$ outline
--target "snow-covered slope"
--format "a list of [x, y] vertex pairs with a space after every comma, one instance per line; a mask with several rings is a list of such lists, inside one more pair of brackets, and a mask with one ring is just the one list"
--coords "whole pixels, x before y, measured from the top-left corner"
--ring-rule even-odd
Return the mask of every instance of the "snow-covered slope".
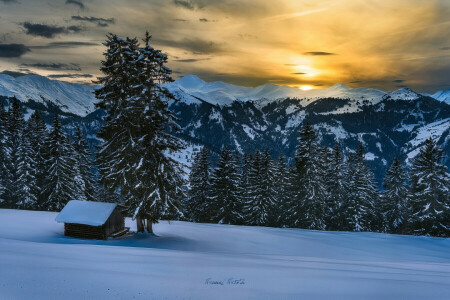
[[408, 88], [402, 88], [400, 89], [387, 94], [388, 97], [393, 100], [414, 100], [420, 97], [421, 96], [417, 93]]
[[25, 102], [31, 99], [38, 102], [50, 101], [60, 107], [62, 111], [73, 113], [81, 116], [85, 116], [94, 110], [94, 106], [95, 98], [93, 92], [98, 86], [93, 86], [67, 83], [55, 80], [51, 80], [46, 77], [35, 75], [28, 75], [15, 78], [5, 74], [0, 74], [0, 96], [5, 96], [10, 97], [15, 96], [20, 100]]
[[442, 101], [450, 104], [450, 89], [446, 89], [446, 90], [439, 91], [432, 95], [431, 97], [432, 97], [440, 101]]
[[[0, 299], [7, 299], [360, 299], [447, 299], [450, 291], [450, 239], [391, 235], [371, 233], [329, 232], [303, 230], [188, 223], [184, 222], [162, 222], [154, 226], [156, 235], [132, 234], [114, 240], [102, 241], [76, 239], [63, 236], [64, 226], [54, 221], [56, 213], [9, 210], [0, 210]], [[134, 228], [134, 222], [127, 220], [127, 226]]]
[[316, 99], [329, 97], [342, 98], [348, 98], [358, 100], [362, 99], [371, 100], [380, 100], [387, 93], [381, 90], [366, 88], [351, 88], [343, 84], [337, 84], [329, 88], [304, 91], [297, 88], [286, 86], [281, 86], [270, 83], [255, 87], [244, 87], [221, 82], [206, 82], [194, 75], [187, 75], [168, 85], [169, 90], [180, 96], [180, 99], [188, 103], [196, 103], [200, 99], [212, 104], [229, 105], [236, 100], [244, 101], [253, 100], [259, 100], [259, 101], [291, 98], [308, 99]]

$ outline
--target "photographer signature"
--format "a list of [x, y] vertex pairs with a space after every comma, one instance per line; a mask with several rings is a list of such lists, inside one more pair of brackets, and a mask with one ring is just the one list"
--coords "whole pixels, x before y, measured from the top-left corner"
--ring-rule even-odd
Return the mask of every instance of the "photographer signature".
[[208, 285], [222, 285], [220, 286], [229, 285], [245, 285], [245, 279], [241, 278], [238, 279], [234, 278], [229, 278], [225, 280], [216, 280], [211, 278], [207, 278], [205, 281], [205, 284]]

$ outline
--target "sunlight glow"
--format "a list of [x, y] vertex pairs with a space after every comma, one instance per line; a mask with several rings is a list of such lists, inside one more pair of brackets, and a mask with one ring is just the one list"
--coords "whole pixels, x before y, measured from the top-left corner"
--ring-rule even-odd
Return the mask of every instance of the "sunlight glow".
[[314, 87], [310, 85], [303, 85], [298, 88], [304, 91], [306, 91], [314, 89]]

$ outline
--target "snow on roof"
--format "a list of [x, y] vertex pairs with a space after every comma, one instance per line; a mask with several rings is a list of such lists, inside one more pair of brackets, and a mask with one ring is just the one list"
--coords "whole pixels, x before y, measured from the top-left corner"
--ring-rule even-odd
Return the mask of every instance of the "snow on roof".
[[55, 219], [56, 222], [61, 223], [69, 223], [82, 224], [94, 226], [100, 226], [104, 224], [107, 220], [117, 205], [116, 203], [109, 203], [88, 201], [74, 200], [70, 200], [67, 204], [58, 215]]

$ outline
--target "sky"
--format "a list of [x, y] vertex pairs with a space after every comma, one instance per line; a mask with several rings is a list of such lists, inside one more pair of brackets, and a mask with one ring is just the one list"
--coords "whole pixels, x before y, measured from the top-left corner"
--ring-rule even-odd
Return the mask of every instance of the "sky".
[[418, 92], [433, 92], [450, 87], [450, 1], [442, 0], [230, 0], [0, 0], [0, 71], [41, 74], [53, 79], [82, 83], [90, 83], [101, 75], [99, 69], [105, 48], [102, 44], [108, 33], [141, 38], [149, 31], [152, 36], [151, 45], [168, 54], [170, 67], [175, 78], [194, 73], [205, 81], [222, 81], [244, 86], [255, 86], [267, 83], [294, 86], [302, 89], [325, 88], [340, 82], [355, 87], [367, 87], [393, 90], [407, 86]]

